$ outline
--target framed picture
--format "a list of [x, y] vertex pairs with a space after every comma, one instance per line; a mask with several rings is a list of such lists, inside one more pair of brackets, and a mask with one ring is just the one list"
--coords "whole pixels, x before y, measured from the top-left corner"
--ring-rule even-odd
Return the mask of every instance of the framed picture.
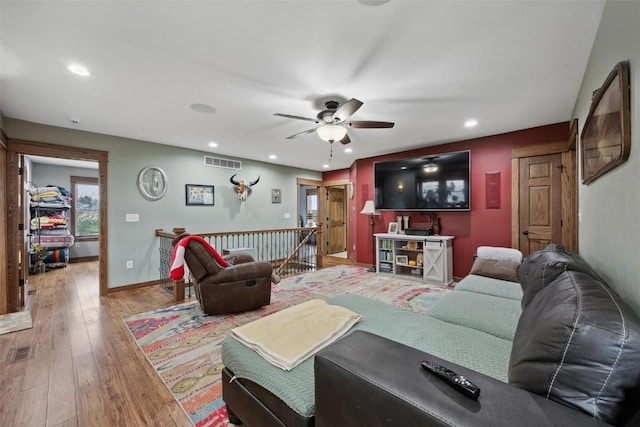
[[185, 184], [185, 195], [186, 205], [214, 206], [214, 185]]
[[281, 203], [281, 189], [272, 189], [272, 203]]
[[397, 234], [398, 232], [398, 223], [396, 222], [390, 222], [388, 228], [388, 233], [393, 234]]
[[408, 264], [408, 256], [404, 255], [396, 255], [396, 264]]
[[582, 184], [589, 184], [599, 177], [623, 163], [628, 159], [630, 151], [631, 137], [629, 89], [629, 62], [620, 62], [613, 69], [602, 86], [594, 92], [589, 113], [586, 119], [581, 135]]

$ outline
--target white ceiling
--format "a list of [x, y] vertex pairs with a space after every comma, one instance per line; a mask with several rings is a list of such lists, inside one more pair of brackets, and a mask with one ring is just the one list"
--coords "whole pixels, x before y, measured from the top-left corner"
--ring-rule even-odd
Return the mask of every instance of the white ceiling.
[[[1, 1], [0, 6], [1, 67], [0, 108], [6, 117], [202, 150], [224, 157], [237, 157], [321, 171], [348, 168], [356, 159], [569, 120], [603, 9], [603, 1], [426, 1], [394, 0], [378, 6], [367, 5], [371, 0], [218, 1]], [[315, 126], [312, 122], [274, 117], [275, 112], [314, 118], [322, 107], [322, 101], [335, 96], [343, 100], [358, 98], [365, 103], [351, 119], [395, 121], [394, 129], [349, 129], [351, 154], [346, 154], [337, 142], [328, 169], [322, 169], [329, 157], [330, 145], [311, 133], [289, 141], [285, 137]], [[84, 78], [66, 71], [69, 63], [82, 63], [92, 72]], [[214, 114], [193, 111], [192, 104], [206, 104], [216, 109]], [[480, 123], [471, 130], [462, 125], [471, 117]], [[211, 140], [218, 143], [216, 150], [206, 146]]]

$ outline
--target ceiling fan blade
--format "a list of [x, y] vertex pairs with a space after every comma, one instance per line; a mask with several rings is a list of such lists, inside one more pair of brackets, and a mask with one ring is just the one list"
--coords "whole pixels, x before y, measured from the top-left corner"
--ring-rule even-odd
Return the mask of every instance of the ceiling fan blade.
[[320, 122], [316, 119], [299, 116], [285, 114], [279, 113], [274, 113], [273, 115], [275, 116], [287, 118], [302, 120], [309, 121], [317, 123], [319, 123]]
[[348, 134], [345, 134], [345, 135], [339, 142], [344, 145], [346, 145], [350, 143], [351, 142], [350, 138]]
[[293, 139], [299, 136], [301, 136], [307, 134], [312, 133], [316, 131], [316, 128], [312, 128], [314, 129], [309, 129], [292, 135], [286, 138], [287, 139]]
[[339, 107], [333, 115], [334, 122], [343, 122], [356, 112], [363, 104], [362, 102], [354, 98], [351, 99]]
[[355, 128], [390, 128], [394, 127], [394, 122], [370, 121], [354, 121], [348, 123], [349, 126]]

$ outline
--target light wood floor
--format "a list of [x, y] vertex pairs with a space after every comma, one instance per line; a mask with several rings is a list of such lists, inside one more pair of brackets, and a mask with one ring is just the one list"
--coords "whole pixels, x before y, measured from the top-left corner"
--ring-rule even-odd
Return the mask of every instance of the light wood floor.
[[[27, 290], [36, 293], [28, 296], [27, 309], [31, 310], [34, 322], [32, 329], [0, 336], [0, 426], [190, 426], [190, 422], [139, 350], [123, 323], [123, 316], [174, 304], [172, 299], [156, 287], [114, 293], [101, 299], [98, 295], [97, 262], [74, 264], [31, 277]], [[36, 346], [33, 358], [9, 364], [7, 360], [10, 350], [30, 346]]]

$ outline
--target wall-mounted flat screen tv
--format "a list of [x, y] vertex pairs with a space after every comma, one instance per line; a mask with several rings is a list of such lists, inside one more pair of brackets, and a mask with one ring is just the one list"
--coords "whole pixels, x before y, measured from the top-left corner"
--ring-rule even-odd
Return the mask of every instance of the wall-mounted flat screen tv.
[[414, 210], [437, 211], [469, 211], [471, 207], [470, 194], [471, 173], [470, 150], [422, 156], [374, 163], [375, 199], [375, 208], [382, 210]]

